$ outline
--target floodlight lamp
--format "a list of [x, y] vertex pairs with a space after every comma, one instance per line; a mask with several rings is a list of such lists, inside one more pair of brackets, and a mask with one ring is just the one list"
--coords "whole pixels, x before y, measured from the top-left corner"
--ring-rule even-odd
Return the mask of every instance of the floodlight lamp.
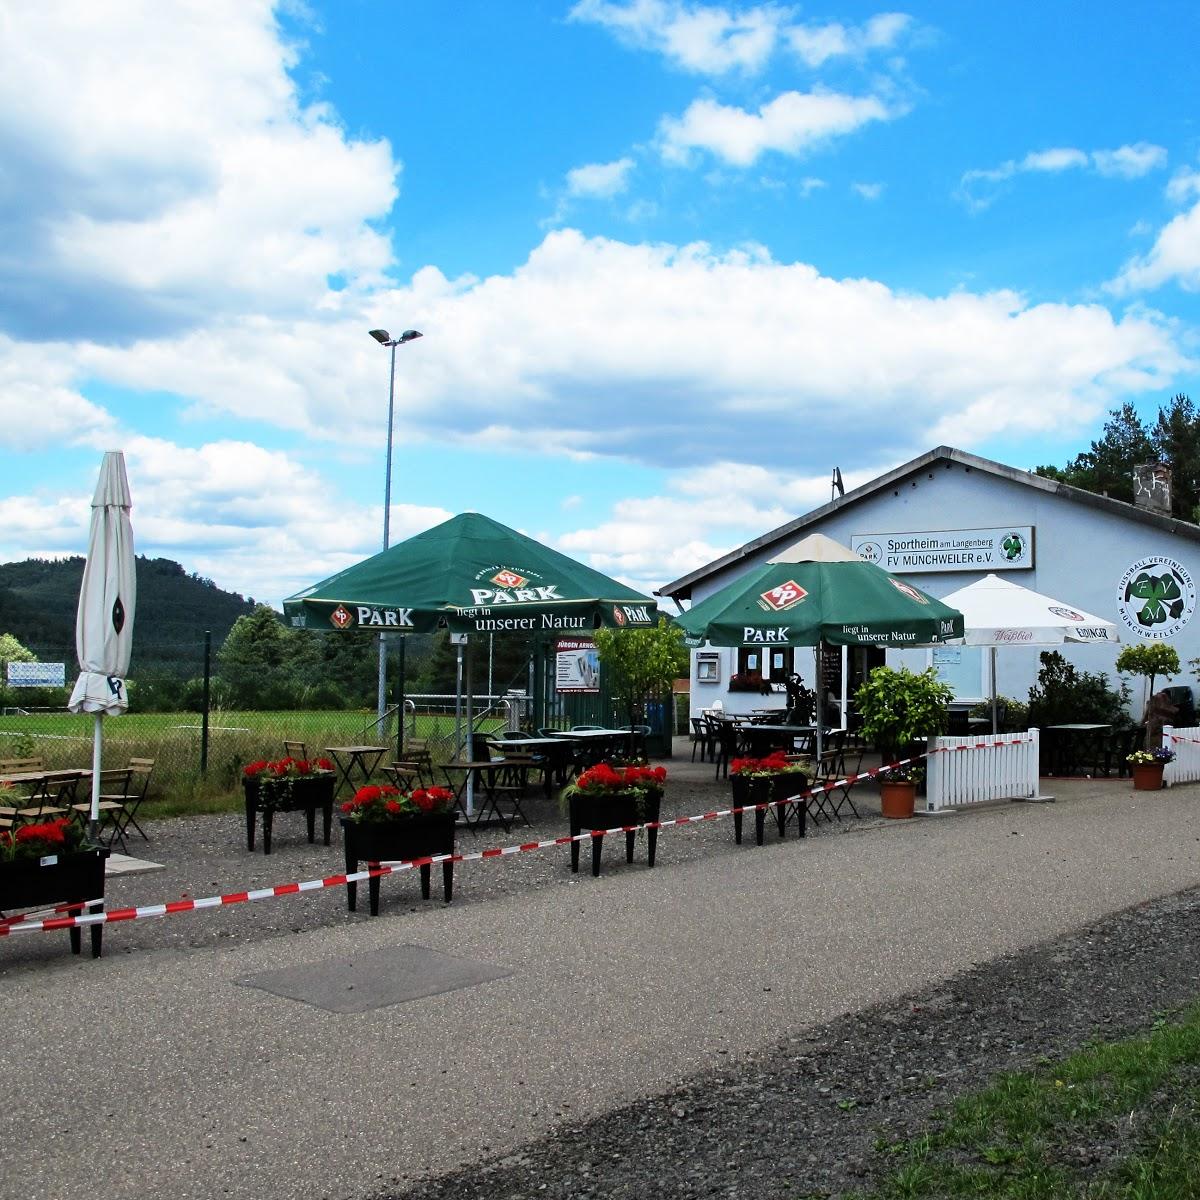
[[398, 340], [401, 344], [423, 337], [422, 333], [414, 329], [410, 329], [403, 332]]
[[370, 335], [381, 344], [386, 345], [390, 342], [390, 334], [385, 329], [374, 329], [369, 331]]

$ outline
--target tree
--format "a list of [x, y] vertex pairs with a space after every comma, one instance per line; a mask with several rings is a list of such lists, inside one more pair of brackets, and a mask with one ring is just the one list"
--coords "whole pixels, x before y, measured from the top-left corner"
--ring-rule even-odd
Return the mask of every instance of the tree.
[[1192, 522], [1200, 521], [1200, 414], [1189, 397], [1182, 393], [1174, 396], [1167, 407], [1160, 410], [1151, 436], [1157, 458], [1171, 467], [1171, 510], [1173, 515]]
[[1140, 462], [1161, 461], [1172, 469], [1171, 514], [1192, 522], [1200, 522], [1200, 413], [1187, 395], [1180, 393], [1159, 409], [1153, 428], [1148, 429], [1129, 402], [1111, 411], [1101, 440], [1091, 442], [1091, 448], [1075, 457], [1064, 468], [1046, 464], [1035, 468], [1033, 474], [1129, 502], [1133, 502], [1133, 469]]
[[647, 629], [597, 629], [593, 635], [600, 663], [613, 697], [624, 705], [630, 726], [639, 723], [644, 715], [647, 702], [656, 694], [669, 693], [675, 679], [687, 674], [689, 666], [689, 652], [683, 643], [683, 629], [661, 616], [657, 625]]
[[1157, 457], [1150, 435], [1131, 402], [1111, 411], [1101, 440], [1092, 442], [1090, 450], [1082, 453], [1061, 469], [1051, 466], [1039, 466], [1033, 471], [1036, 475], [1057, 480], [1088, 491], [1132, 503], [1134, 499], [1133, 469], [1136, 464], [1153, 460]]
[[7, 696], [7, 668], [9, 662], [32, 662], [37, 661], [36, 655], [19, 642], [16, 637], [9, 633], [0, 635], [0, 696]]
[[252, 612], [237, 619], [217, 654], [222, 679], [231, 689], [237, 703], [245, 707], [287, 707], [294, 685], [294, 632], [281, 621], [278, 613], [267, 605], [258, 605]]
[[1177, 650], [1163, 642], [1130, 643], [1124, 646], [1117, 658], [1115, 668], [1119, 673], [1141, 675], [1147, 678], [1145, 701], [1154, 695], [1154, 682], [1157, 675], [1173, 676], [1181, 672], [1181, 665]]

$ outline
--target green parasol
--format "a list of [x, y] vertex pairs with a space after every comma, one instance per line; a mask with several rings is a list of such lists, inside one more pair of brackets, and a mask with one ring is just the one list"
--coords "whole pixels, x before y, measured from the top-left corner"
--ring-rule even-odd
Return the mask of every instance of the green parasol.
[[[694, 605], [690, 610], [674, 618], [689, 645], [764, 646], [881, 645], [891, 647], [910, 647], [938, 643], [963, 637], [963, 614], [859, 557], [854, 551], [821, 534], [813, 534]], [[822, 656], [817, 652], [817, 750], [821, 753], [823, 692], [820, 676]]]
[[284, 613], [296, 627], [330, 630], [365, 629], [375, 632], [428, 632], [443, 626], [456, 633], [586, 632], [601, 626], [638, 628], [652, 626], [657, 618], [656, 601], [482, 514], [464, 513], [395, 545], [284, 600]]
[[963, 615], [822, 534], [814, 534], [701, 601], [674, 620], [684, 629], [688, 645], [776, 645], [781, 646], [854, 645], [919, 646], [963, 637]]

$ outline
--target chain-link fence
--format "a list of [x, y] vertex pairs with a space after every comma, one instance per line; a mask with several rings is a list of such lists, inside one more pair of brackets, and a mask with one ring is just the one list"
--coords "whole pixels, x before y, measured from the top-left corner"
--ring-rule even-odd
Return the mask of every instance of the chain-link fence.
[[[593, 692], [559, 692], [549, 671], [540, 676], [545, 695], [535, 703], [532, 659], [495, 671], [485, 642], [458, 660], [456, 648], [412, 639], [403, 651], [393, 646], [387, 673], [388, 702], [381, 719], [376, 705], [329, 706], [322, 681], [288, 690], [281, 681], [294, 675], [291, 662], [261, 668], [259, 695], [292, 700], [291, 704], [238, 704], [214, 652], [201, 633], [191, 644], [166, 646], [139, 644], [129, 676], [130, 711], [102, 721], [103, 768], [124, 766], [132, 756], [155, 760], [152, 793], [184, 796], [236, 789], [245, 763], [285, 756], [285, 742], [300, 743], [306, 756], [316, 757], [332, 746], [372, 745], [393, 747], [400, 758], [402, 742], [423, 738], [436, 763], [469, 756], [469, 733], [589, 724], [620, 728], [631, 720], [604, 686]], [[38, 647], [39, 661], [64, 663], [65, 688], [4, 688], [0, 693], [0, 759], [37, 757], [50, 769], [91, 768], [95, 723], [91, 716], [70, 714], [65, 706], [77, 673], [74, 647]], [[651, 725], [651, 753], [670, 754], [670, 738], [679, 728], [674, 696], [653, 700], [635, 719]], [[377, 660], [360, 660], [361, 694], [375, 692]], [[454, 691], [413, 688], [439, 671], [456, 683]]]

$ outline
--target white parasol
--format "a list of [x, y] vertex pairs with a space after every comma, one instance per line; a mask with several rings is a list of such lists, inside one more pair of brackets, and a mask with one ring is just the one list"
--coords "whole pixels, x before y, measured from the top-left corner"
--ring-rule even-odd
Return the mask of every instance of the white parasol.
[[136, 597], [135, 560], [130, 516], [131, 498], [122, 452], [109, 450], [104, 456], [93, 501], [89, 540], [77, 613], [76, 642], [81, 672], [68, 705], [70, 711], [94, 713], [93, 773], [89, 832], [94, 838], [97, 826], [104, 715], [118, 715], [127, 709], [125, 678], [129, 668]]
[[944, 597], [941, 601], [961, 611], [964, 617], [964, 644], [991, 647], [993, 733], [997, 726], [995, 664], [996, 647], [1003, 645], [1047, 645], [1105, 643], [1120, 642], [1118, 627], [1114, 623], [1001, 578], [993, 573]]

